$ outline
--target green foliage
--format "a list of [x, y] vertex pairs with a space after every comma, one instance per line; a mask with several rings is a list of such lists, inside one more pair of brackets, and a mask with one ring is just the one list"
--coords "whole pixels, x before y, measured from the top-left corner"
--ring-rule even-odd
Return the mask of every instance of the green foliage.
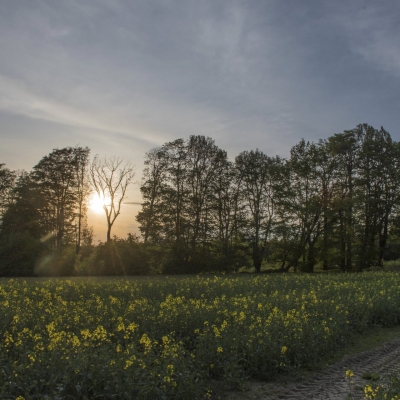
[[65, 276], [70, 276], [74, 274], [74, 270], [79, 258], [80, 257], [76, 254], [75, 247], [71, 245], [71, 246], [64, 248], [62, 252], [56, 249], [52, 252], [48, 252], [37, 260], [35, 268], [35, 275], [40, 276], [58, 277]]
[[9, 205], [3, 216], [0, 233], [0, 276], [33, 276], [35, 265], [40, 257], [45, 253], [46, 246], [40, 240], [44, 231], [41, 224], [39, 212], [37, 210], [37, 206], [40, 202], [40, 198], [31, 190], [28, 179], [22, 175], [19, 180], [15, 189], [15, 201]]
[[400, 271], [400, 259], [396, 259], [398, 260], [392, 260], [384, 262], [383, 267], [385, 271]]
[[129, 234], [125, 240], [114, 236], [113, 240], [109, 242], [101, 243], [96, 247], [90, 260], [90, 264], [88, 270], [88, 275], [137, 275], [148, 274], [151, 270], [151, 258], [155, 255], [150, 255], [146, 247], [133, 235]]
[[44, 254], [45, 247], [39, 240], [34, 237], [27, 231], [18, 232], [0, 235], [0, 276], [31, 276], [35, 273], [34, 269], [38, 259]]
[[[380, 382], [376, 383], [372, 383], [365, 385], [364, 390], [364, 395], [366, 400], [400, 400], [400, 377], [398, 371], [397, 373], [391, 374], [380, 379]], [[374, 381], [379, 380], [379, 374], [373, 373], [374, 377], [377, 377], [377, 379], [370, 379]]]
[[15, 185], [16, 177], [16, 172], [4, 167], [5, 164], [0, 163], [0, 223], [4, 213], [12, 202], [13, 198], [13, 189]]
[[368, 371], [368, 372], [363, 373], [361, 377], [364, 379], [366, 379], [372, 381], [376, 381], [380, 379], [380, 375], [378, 373], [374, 372], [372, 372]]

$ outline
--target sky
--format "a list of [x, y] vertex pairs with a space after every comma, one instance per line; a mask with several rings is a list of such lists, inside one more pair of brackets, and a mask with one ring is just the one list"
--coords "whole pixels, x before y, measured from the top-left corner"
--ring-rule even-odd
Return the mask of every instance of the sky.
[[[123, 157], [136, 165], [135, 183], [130, 187], [127, 202], [140, 202], [140, 181], [146, 152], [166, 142], [195, 135], [210, 136], [232, 159], [242, 151], [258, 148], [269, 155], [288, 156], [291, 147], [301, 139], [316, 141], [363, 123], [388, 130], [395, 141], [400, 139], [400, 2], [396, 0], [369, 1], [347, 0], [112, 0], [1, 0], [0, 5], [0, 163], [5, 163], [7, 168], [29, 170], [54, 149], [77, 145], [90, 147], [92, 155]], [[125, 203], [112, 231], [120, 237], [137, 230], [135, 215], [141, 206]], [[89, 223], [95, 228], [96, 240], [105, 240], [105, 215], [89, 211]]]

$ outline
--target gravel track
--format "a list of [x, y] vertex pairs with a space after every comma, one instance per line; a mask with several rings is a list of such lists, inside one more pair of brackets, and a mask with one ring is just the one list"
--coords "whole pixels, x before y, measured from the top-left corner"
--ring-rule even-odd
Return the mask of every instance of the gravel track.
[[[269, 400], [276, 399], [299, 400], [345, 400], [349, 395], [351, 390], [352, 399], [363, 399], [363, 389], [368, 380], [361, 378], [364, 373], [374, 373], [381, 377], [400, 370], [400, 339], [386, 343], [376, 348], [351, 356], [346, 356], [340, 361], [321, 370], [306, 380], [300, 382], [287, 384], [286, 385], [274, 383], [253, 383], [249, 385], [249, 390], [240, 394], [236, 393], [227, 397], [231, 399], [242, 399]], [[345, 380], [345, 376], [346, 370], [354, 371], [354, 376], [350, 379], [354, 382], [351, 386], [349, 382]]]

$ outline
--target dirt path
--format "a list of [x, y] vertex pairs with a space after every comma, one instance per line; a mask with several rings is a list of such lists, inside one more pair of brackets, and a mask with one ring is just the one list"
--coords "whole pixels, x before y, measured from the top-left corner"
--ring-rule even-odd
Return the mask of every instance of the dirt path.
[[[363, 399], [363, 389], [368, 380], [361, 378], [364, 373], [374, 373], [381, 377], [396, 371], [400, 371], [400, 339], [383, 344], [376, 348], [351, 356], [345, 356], [341, 361], [323, 369], [309, 378], [300, 382], [287, 384], [267, 383], [250, 383], [243, 393], [233, 393], [227, 397], [233, 400], [245, 399], [266, 400], [278, 399], [297, 400], [342, 400], [347, 399], [351, 389], [352, 399]], [[345, 371], [351, 369], [354, 373], [352, 379], [354, 383], [350, 386], [349, 382], [345, 380]]]

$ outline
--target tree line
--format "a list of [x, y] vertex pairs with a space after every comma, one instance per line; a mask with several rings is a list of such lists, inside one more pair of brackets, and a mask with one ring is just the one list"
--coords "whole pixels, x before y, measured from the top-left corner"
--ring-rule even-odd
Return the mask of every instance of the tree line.
[[152, 150], [147, 154], [142, 185], [143, 206], [137, 217], [144, 242], [169, 250], [169, 259], [164, 268], [169, 272], [200, 271], [210, 269], [234, 270], [245, 264], [253, 266], [259, 272], [263, 264], [269, 264], [282, 271], [295, 270], [310, 272], [318, 265], [325, 270], [336, 266], [343, 271], [359, 270], [375, 266], [381, 266], [384, 258], [398, 257], [397, 231], [398, 225], [400, 145], [382, 128], [378, 130], [368, 125], [364, 124], [316, 143], [302, 140], [291, 149], [289, 158], [271, 157], [258, 150], [241, 152], [233, 161], [228, 160], [227, 152], [217, 147], [212, 139], [193, 135], [188, 140], [179, 139]]
[[[382, 266], [383, 260], [400, 258], [399, 221], [400, 145], [382, 128], [376, 129], [365, 123], [354, 128], [315, 143], [302, 140], [292, 148], [288, 158], [268, 156], [259, 150], [243, 151], [232, 162], [210, 137], [194, 136], [169, 142], [147, 152], [141, 185], [142, 207], [136, 218], [141, 235], [130, 234], [124, 239], [111, 236], [111, 229], [121, 210], [121, 205], [134, 174], [131, 162], [123, 164], [121, 159], [96, 157], [90, 162], [90, 149], [76, 146], [55, 150], [43, 158], [29, 173], [13, 171], [0, 164], [0, 275], [56, 274], [60, 275], [85, 274], [188, 273], [211, 271], [236, 271], [243, 267], [253, 267], [258, 273], [262, 270], [313, 272], [316, 268], [350, 271]], [[87, 223], [87, 200], [93, 191], [104, 199], [104, 210], [108, 228], [106, 243], [93, 244], [93, 230]]]

